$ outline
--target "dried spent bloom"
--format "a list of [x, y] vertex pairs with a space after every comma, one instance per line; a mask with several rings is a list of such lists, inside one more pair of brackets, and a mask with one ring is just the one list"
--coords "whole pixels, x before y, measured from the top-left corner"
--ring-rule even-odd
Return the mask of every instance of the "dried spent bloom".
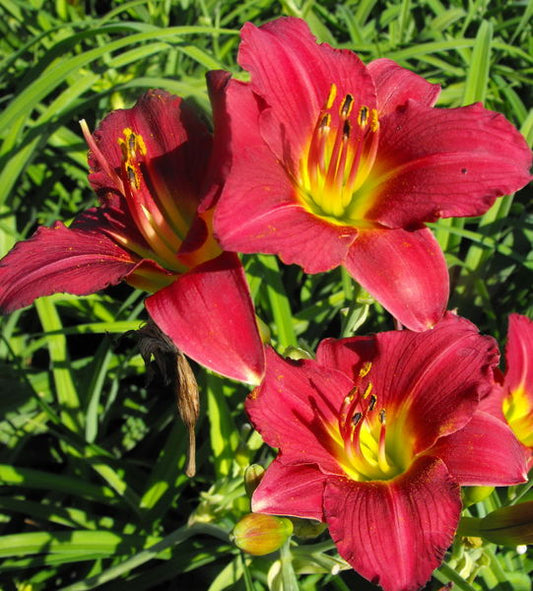
[[492, 391], [492, 372], [498, 361], [498, 349], [492, 338], [480, 336], [472, 323], [448, 313], [431, 331], [413, 332], [406, 330], [338, 340], [328, 339], [319, 344], [316, 360], [287, 360], [268, 349], [265, 380], [248, 397], [245, 407], [255, 427], [270, 446], [279, 448], [279, 455], [267, 469], [251, 500], [253, 512], [308, 518], [325, 522], [341, 556], [360, 574], [388, 591], [412, 591], [422, 586], [442, 560], [457, 527], [461, 510], [460, 485], [514, 485], [527, 479], [524, 451], [505, 422], [479, 410], [479, 397]]
[[230, 81], [228, 73], [212, 72], [209, 79], [211, 87], [225, 93], [225, 118], [219, 118], [215, 134], [219, 157], [226, 159], [226, 182], [213, 217], [215, 233], [225, 249], [249, 253], [258, 252], [278, 254], [284, 262], [300, 264], [307, 273], [323, 272], [341, 265], [372, 295], [404, 325], [417, 332], [433, 326], [446, 311], [449, 290], [447, 268], [441, 248], [425, 224], [441, 218], [482, 215], [497, 197], [522, 188], [530, 178], [531, 153], [522, 135], [502, 116], [477, 105], [450, 109], [433, 108], [440, 89], [388, 59], [378, 59], [365, 66], [354, 53], [317, 43], [303, 20], [283, 17], [258, 28], [248, 22], [242, 29], [238, 61], [250, 74], [250, 82]]
[[204, 124], [181, 99], [162, 91], [149, 91], [130, 109], [114, 111], [104, 119], [93, 136], [85, 125], [81, 126], [89, 146], [90, 182], [100, 200], [100, 206], [80, 213], [69, 226], [57, 221], [51, 228], [40, 227], [30, 239], [18, 243], [0, 262], [0, 312], [7, 313], [30, 304], [37, 297], [62, 292], [85, 295], [122, 281], [152, 293], [145, 303], [151, 318], [179, 349], [200, 363], [226, 376], [250, 383], [259, 383], [263, 372], [264, 356], [248, 287], [240, 261], [235, 254], [222, 251], [212, 234], [212, 211], [199, 209], [202, 196], [215, 190], [217, 181], [210, 172], [212, 138]]

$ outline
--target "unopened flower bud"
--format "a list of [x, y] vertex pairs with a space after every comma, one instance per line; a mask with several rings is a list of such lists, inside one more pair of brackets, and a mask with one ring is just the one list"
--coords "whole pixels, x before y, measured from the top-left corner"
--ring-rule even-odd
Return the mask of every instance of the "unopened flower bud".
[[285, 518], [269, 515], [250, 513], [244, 517], [238, 522], [233, 531], [233, 540], [236, 546], [247, 553], [258, 556], [265, 555], [278, 550], [287, 540], [291, 535], [293, 530], [293, 526], [290, 520]]
[[289, 346], [284, 350], [284, 356], [294, 360], [308, 359], [312, 359], [312, 355], [307, 351], [299, 347]]
[[478, 502], [482, 501], [490, 495], [493, 491], [495, 487], [489, 486], [468, 486], [461, 489], [462, 494], [463, 506], [467, 507]]
[[245, 470], [244, 477], [244, 481], [245, 489], [247, 494], [250, 498], [255, 490], [259, 484], [265, 472], [265, 470], [261, 465], [257, 464], [252, 464]]

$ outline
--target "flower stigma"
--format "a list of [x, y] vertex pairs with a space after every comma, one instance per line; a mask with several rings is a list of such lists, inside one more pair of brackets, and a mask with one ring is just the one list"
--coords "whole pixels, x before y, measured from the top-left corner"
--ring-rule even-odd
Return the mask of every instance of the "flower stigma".
[[[299, 198], [307, 209], [316, 215], [323, 217], [340, 225], [353, 225], [359, 227], [369, 227], [374, 225], [365, 219], [365, 214], [372, 204], [372, 196], [369, 188], [364, 186], [373, 167], [377, 152], [379, 133], [379, 120], [377, 110], [366, 105], [356, 105], [356, 100], [353, 94], [347, 93], [341, 100], [337, 101], [337, 86], [332, 84], [327, 98], [318, 116], [311, 138], [300, 162], [300, 173], [297, 181]], [[339, 103], [338, 108], [334, 108], [335, 102]]]

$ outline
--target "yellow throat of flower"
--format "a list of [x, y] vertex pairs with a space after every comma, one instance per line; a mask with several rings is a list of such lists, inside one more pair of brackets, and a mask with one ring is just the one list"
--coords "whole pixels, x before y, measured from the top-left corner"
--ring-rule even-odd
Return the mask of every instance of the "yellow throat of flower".
[[503, 401], [502, 406], [503, 413], [508, 423], [518, 439], [526, 446], [533, 448], [533, 407], [530, 399], [524, 386], [523, 385], [513, 391], [509, 392]]
[[373, 199], [369, 178], [377, 152], [379, 133], [379, 122], [377, 110], [364, 105], [357, 106], [353, 94], [346, 94], [339, 103], [337, 113], [334, 108], [337, 96], [337, 87], [332, 84], [328, 98], [321, 110], [311, 137], [300, 161], [299, 177], [296, 181], [298, 196], [302, 204], [312, 213], [340, 225], [351, 225], [359, 227], [369, 227], [371, 223], [365, 220], [365, 213], [372, 207]]
[[379, 394], [374, 393], [372, 381], [367, 381], [363, 386], [363, 380], [371, 371], [371, 363], [367, 362], [360, 370], [358, 382], [345, 398], [340, 410], [337, 425], [328, 425], [328, 431], [334, 442], [334, 454], [341, 468], [350, 479], [357, 481], [377, 481], [389, 480], [405, 471], [413, 459], [412, 442], [405, 428], [405, 421], [401, 413], [394, 412], [390, 422], [386, 409], [379, 405]]

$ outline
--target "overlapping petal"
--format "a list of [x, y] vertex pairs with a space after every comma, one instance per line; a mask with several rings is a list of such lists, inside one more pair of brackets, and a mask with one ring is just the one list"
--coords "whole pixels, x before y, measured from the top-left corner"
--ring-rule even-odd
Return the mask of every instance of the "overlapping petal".
[[355, 228], [335, 226], [317, 218], [304, 209], [302, 205], [294, 201], [294, 189], [284, 170], [276, 165], [276, 158], [268, 145], [263, 142], [259, 127], [259, 115], [257, 98], [247, 85], [231, 80], [226, 86], [225, 107], [227, 116], [231, 122], [231, 153], [221, 154], [220, 159], [230, 159], [232, 173], [227, 177], [223, 192], [233, 196], [232, 200], [220, 199], [215, 209], [215, 229], [218, 237], [223, 236], [223, 247], [244, 253], [262, 252], [275, 254], [281, 251], [284, 262], [288, 264], [299, 262], [307, 272], [319, 272], [328, 270], [341, 264], [357, 234]]
[[170, 337], [177, 347], [201, 364], [228, 377], [253, 384], [259, 382], [264, 371], [264, 359], [263, 348], [256, 325], [253, 307], [249, 294], [243, 269], [237, 256], [231, 253], [223, 253], [218, 257], [200, 265], [178, 278], [169, 286], [157, 292], [145, 301], [149, 314], [163, 332]]
[[417, 102], [431, 107], [437, 99], [440, 92], [440, 87], [427, 81], [413, 72], [402, 67], [392, 60], [384, 58], [380, 58], [369, 63], [367, 67], [375, 87], [378, 102], [377, 106], [380, 116], [388, 114], [395, 111], [397, 107], [404, 106], [409, 99], [417, 100]]
[[388, 591], [414, 591], [424, 585], [430, 577], [433, 570], [440, 564], [446, 550], [453, 540], [461, 509], [458, 485], [451, 478], [443, 462], [437, 459], [421, 458], [414, 463], [408, 472], [391, 482], [356, 483], [347, 479], [328, 479], [324, 495], [324, 511], [331, 535], [343, 557], [364, 577]]

